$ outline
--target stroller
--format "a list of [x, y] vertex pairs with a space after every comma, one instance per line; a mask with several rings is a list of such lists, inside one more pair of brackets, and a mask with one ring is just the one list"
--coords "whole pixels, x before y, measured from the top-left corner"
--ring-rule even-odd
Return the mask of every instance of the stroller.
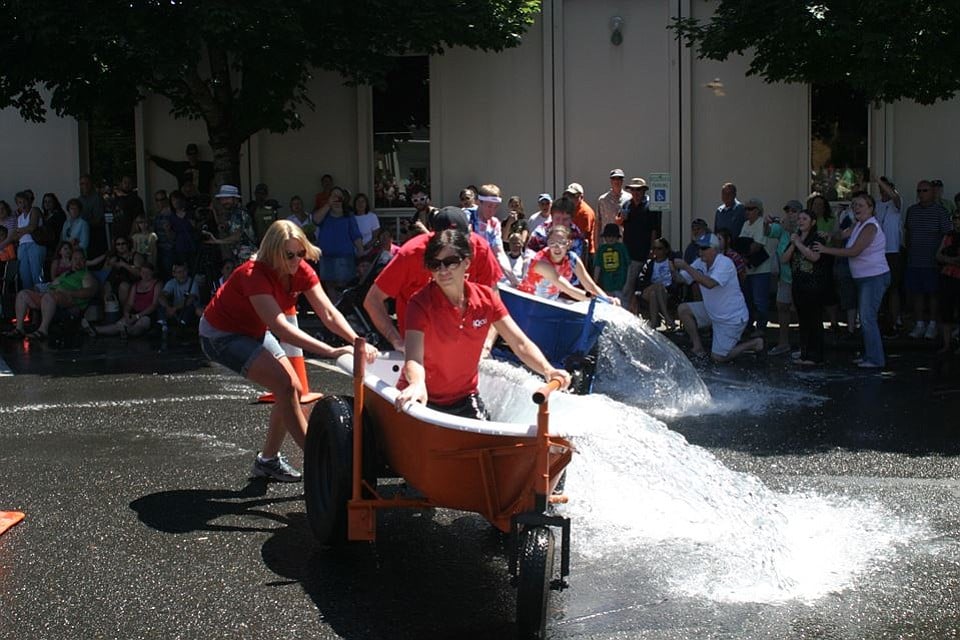
[[[364, 275], [344, 289], [339, 294], [333, 301], [335, 306], [343, 315], [357, 334], [364, 337], [368, 343], [372, 344], [378, 348], [390, 348], [389, 342], [381, 336], [367, 314], [363, 306], [364, 299], [376, 278], [385, 266], [386, 262], [374, 261]], [[338, 336], [329, 331], [326, 327], [322, 325], [319, 337], [330, 344], [342, 345], [346, 343]]]

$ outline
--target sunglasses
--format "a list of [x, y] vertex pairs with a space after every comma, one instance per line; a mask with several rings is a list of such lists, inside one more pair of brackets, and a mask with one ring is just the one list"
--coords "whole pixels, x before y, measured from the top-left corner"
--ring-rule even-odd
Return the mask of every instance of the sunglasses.
[[297, 252], [284, 251], [284, 253], [286, 260], [293, 260], [294, 258], [301, 259], [305, 257], [307, 253], [305, 249]]
[[432, 272], [437, 272], [443, 267], [450, 269], [457, 267], [464, 261], [460, 256], [449, 256], [442, 259], [429, 259], [425, 261], [427, 269]]
[[569, 245], [571, 243], [567, 240], [555, 240], [547, 243], [549, 247], [559, 248], [563, 248]]
[[423, 203], [428, 201], [428, 197], [414, 197], [413, 199], [412, 197], [412, 202], [417, 203]]

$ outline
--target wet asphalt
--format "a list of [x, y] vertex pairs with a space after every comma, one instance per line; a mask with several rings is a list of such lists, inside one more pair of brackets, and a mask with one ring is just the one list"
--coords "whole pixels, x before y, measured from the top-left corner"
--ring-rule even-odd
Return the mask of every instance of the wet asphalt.
[[[207, 363], [191, 339], [163, 344], [157, 337], [139, 341], [93, 340], [74, 350], [3, 340], [0, 354], [15, 375], [0, 378], [0, 510], [23, 510], [27, 519], [0, 537], [0, 638], [319, 638], [506, 638], [514, 636], [514, 591], [508, 580], [504, 539], [476, 515], [440, 510], [381, 514], [377, 542], [330, 550], [315, 543], [306, 524], [301, 486], [248, 481], [247, 472], [265, 431], [268, 407], [251, 403], [261, 391], [239, 377]], [[575, 557], [569, 589], [553, 596], [547, 631], [550, 638], [948, 638], [960, 636], [960, 362], [905, 343], [893, 353], [888, 372], [865, 374], [849, 365], [852, 347], [838, 344], [823, 370], [799, 373], [783, 358], [761, 357], [733, 365], [699, 365], [711, 391], [731, 395], [758, 388], [795, 390], [818, 400], [803, 404], [675, 419], [667, 423], [691, 443], [708, 449], [731, 469], [753, 474], [775, 491], [805, 490], [878, 502], [906, 519], [922, 518], [930, 531], [857, 577], [852, 586], [812, 602], [728, 603], [672, 594], [657, 582], [657, 548], [635, 555], [628, 571]], [[310, 365], [311, 388], [328, 393], [349, 393], [348, 378]], [[299, 450], [288, 444], [284, 449], [297, 467], [303, 462]]]

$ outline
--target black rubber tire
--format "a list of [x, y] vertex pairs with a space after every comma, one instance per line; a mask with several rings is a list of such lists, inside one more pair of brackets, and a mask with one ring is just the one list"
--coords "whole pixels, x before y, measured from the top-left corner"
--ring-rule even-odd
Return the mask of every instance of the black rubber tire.
[[310, 418], [305, 442], [303, 479], [307, 518], [314, 536], [322, 544], [339, 544], [347, 541], [347, 504], [352, 492], [353, 436], [353, 399], [348, 396], [327, 396], [317, 401]]
[[517, 584], [517, 617], [518, 637], [524, 640], [545, 638], [545, 627], [547, 608], [553, 573], [555, 543], [552, 530], [545, 526], [536, 526], [524, 530], [520, 535]]

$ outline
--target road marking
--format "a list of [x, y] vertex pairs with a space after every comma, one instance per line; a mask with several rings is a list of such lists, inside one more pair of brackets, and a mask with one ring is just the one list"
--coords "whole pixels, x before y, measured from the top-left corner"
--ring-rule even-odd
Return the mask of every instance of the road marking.
[[0, 358], [0, 377], [13, 376], [14, 374], [5, 361], [1, 356]]
[[337, 366], [317, 359], [309, 358], [304, 361], [317, 367], [345, 375], [349, 375]]

